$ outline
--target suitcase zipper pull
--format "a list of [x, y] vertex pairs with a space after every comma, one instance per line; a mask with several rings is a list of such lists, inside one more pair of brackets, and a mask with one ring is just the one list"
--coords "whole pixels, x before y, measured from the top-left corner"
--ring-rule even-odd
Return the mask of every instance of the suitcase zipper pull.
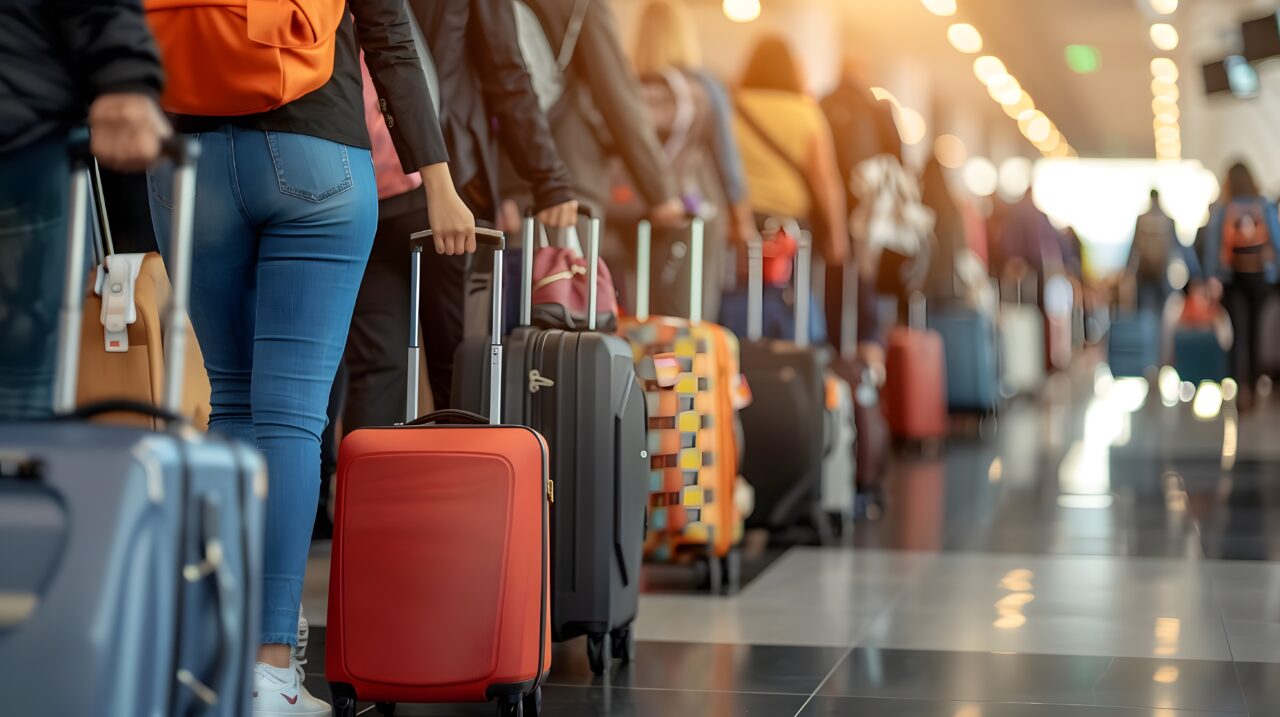
[[550, 388], [555, 386], [555, 381], [541, 375], [537, 369], [532, 369], [529, 373], [529, 393], [534, 394], [538, 393], [543, 388]]
[[548, 478], [546, 485], [546, 495], [549, 503], [554, 504], [555, 502], [555, 485], [554, 480]]

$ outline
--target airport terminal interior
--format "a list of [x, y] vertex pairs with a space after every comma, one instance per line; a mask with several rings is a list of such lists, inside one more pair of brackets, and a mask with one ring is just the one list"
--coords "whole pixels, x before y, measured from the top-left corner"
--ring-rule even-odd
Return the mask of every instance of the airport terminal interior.
[[[404, 0], [373, 0], [340, 2], [333, 77], [261, 111], [230, 112], [182, 79], [218, 70], [215, 50], [193, 59], [164, 13], [209, 5], [314, 7], [330, 0], [113, 1], [152, 23], [169, 87], [141, 97], [176, 137], [117, 174], [91, 112], [92, 145], [71, 157], [66, 286], [36, 302], [64, 321], [19, 326], [22, 280], [63, 274], [17, 242], [42, 230], [5, 204], [44, 158], [0, 126], [0, 717], [476, 716], [545, 717], [1280, 717], [1280, 0], [511, 0], [465, 0]], [[47, 422], [48, 406], [8, 419], [36, 373], [15, 334], [47, 348], [55, 413], [82, 412]], [[0, 111], [33, 71], [13, 83], [0, 47]], [[17, 11], [0, 7], [0, 42], [24, 39], [7, 25]], [[496, 27], [510, 43], [477, 46]], [[102, 263], [96, 284], [76, 267]]]

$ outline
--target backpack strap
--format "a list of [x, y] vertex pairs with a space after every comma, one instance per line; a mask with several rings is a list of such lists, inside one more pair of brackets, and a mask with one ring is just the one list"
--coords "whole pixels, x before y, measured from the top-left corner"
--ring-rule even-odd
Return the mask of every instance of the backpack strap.
[[801, 180], [806, 189], [811, 189], [808, 173], [799, 161], [789, 155], [786, 151], [770, 134], [745, 107], [739, 98], [735, 97], [734, 103], [739, 116], [750, 131], [760, 139], [765, 147], [785, 163]]
[[672, 68], [664, 68], [661, 73], [661, 77], [671, 90], [675, 103], [675, 110], [670, 134], [664, 147], [668, 156], [674, 159], [682, 153], [688, 143], [697, 115], [696, 108], [689, 82], [681, 72]]

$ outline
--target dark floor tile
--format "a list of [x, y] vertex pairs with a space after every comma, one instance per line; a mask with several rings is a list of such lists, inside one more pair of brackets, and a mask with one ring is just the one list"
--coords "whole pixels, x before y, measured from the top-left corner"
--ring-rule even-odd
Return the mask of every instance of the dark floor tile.
[[[625, 687], [691, 690], [762, 692], [810, 695], [848, 650], [841, 648], [654, 642], [638, 642], [636, 661], [628, 666], [616, 662], [609, 678], [614, 686]], [[584, 639], [579, 639], [555, 646], [549, 683], [557, 685], [582, 686], [601, 684], [602, 680], [591, 673], [587, 660]]]
[[814, 698], [801, 713], [800, 717], [1062, 717], [1240, 717], [1239, 713], [1192, 712], [1158, 708], [1131, 709], [1127, 708], [1019, 703], [965, 702], [819, 696]]
[[1117, 658], [1095, 687], [1095, 704], [1134, 707], [1166, 707], [1178, 709], [1243, 713], [1247, 709], [1233, 663], [1209, 661], [1130, 658]]
[[1236, 671], [1251, 717], [1269, 717], [1280, 714], [1280, 664], [1264, 663], [1235, 663]]
[[1114, 659], [1109, 657], [1090, 657], [858, 648], [840, 664], [821, 691], [822, 695], [934, 699], [938, 700], [1091, 704], [1094, 685], [1105, 674]]

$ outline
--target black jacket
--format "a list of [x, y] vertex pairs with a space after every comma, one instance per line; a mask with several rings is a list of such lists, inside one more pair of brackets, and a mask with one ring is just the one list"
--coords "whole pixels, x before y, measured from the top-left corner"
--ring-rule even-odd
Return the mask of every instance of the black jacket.
[[0, 0], [0, 152], [12, 150], [83, 123], [88, 105], [99, 95], [121, 91], [141, 91], [157, 96], [162, 86], [162, 74], [153, 40], [143, 18], [140, 0]]

